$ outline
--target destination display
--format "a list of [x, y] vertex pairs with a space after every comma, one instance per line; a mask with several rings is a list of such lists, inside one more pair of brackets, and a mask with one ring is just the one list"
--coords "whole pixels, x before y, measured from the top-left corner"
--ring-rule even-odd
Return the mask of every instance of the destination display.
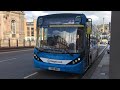
[[49, 25], [49, 27], [84, 27], [84, 25], [74, 25], [76, 24], [72, 25], [73, 24], [69, 25], [70, 24], [66, 25]]
[[39, 19], [40, 26], [41, 24], [44, 25], [57, 24], [80, 24], [81, 20], [80, 16], [79, 18], [71, 17], [65, 18], [67, 17], [62, 17], [58, 18], [59, 17], [55, 18], [45, 18], [42, 20], [43, 19]]
[[44, 19], [43, 24], [74, 24], [75, 21], [74, 18], [49, 18], [45, 20]]

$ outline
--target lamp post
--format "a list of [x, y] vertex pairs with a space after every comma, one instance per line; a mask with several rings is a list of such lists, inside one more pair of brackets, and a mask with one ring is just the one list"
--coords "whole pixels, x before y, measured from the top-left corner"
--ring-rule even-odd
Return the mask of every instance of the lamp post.
[[103, 31], [101, 33], [101, 43], [102, 41], [102, 33], [106, 32], [104, 30], [104, 17], [103, 19]]
[[90, 20], [91, 24], [91, 31], [92, 29], [92, 19], [90, 18], [87, 19]]
[[106, 32], [104, 30], [104, 17], [103, 20], [103, 32], [102, 33]]

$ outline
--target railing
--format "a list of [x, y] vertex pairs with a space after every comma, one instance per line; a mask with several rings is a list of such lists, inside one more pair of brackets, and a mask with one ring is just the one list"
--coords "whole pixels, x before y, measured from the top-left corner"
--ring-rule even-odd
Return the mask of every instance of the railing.
[[31, 40], [26, 41], [25, 39], [0, 39], [0, 48], [5, 47], [24, 47], [35, 46], [35, 41], [29, 41]]

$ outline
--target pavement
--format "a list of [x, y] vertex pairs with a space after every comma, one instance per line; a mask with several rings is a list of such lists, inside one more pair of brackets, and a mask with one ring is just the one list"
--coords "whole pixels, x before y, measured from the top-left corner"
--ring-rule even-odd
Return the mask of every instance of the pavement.
[[107, 54], [107, 51], [106, 51], [101, 61], [95, 70], [95, 71], [92, 75], [90, 79], [109, 79], [109, 66], [110, 54]]
[[24, 46], [26, 47], [20, 46], [22, 47], [0, 47], [0, 52], [5, 52], [14, 51], [27, 49], [31, 49], [32, 48], [33, 50], [34, 46]]

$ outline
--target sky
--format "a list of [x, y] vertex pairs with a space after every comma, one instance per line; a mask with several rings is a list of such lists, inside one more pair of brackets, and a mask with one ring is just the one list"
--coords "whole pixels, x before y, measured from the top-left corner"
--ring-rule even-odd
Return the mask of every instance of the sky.
[[37, 19], [38, 16], [49, 15], [49, 14], [62, 13], [82, 13], [86, 15], [86, 17], [91, 18], [92, 18], [93, 24], [100, 25], [98, 24], [103, 24], [103, 19], [104, 17], [104, 21], [107, 25], [110, 21], [111, 23], [111, 11], [24, 11], [25, 13], [25, 19], [26, 17], [27, 21], [31, 21], [34, 19], [32, 18]]

